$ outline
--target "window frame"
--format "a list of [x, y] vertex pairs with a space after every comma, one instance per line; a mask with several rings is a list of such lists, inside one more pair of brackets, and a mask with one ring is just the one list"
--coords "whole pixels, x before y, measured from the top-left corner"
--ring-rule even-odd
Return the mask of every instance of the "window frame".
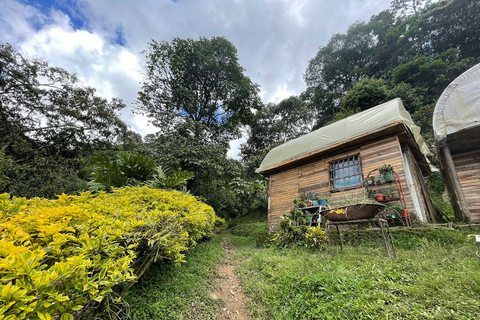
[[[344, 191], [345, 190], [350, 190], [355, 189], [362, 188], [364, 179], [363, 176], [362, 163], [360, 153], [357, 153], [352, 155], [347, 155], [346, 157], [340, 158], [334, 160], [329, 162], [329, 187], [331, 193]], [[358, 168], [359, 172], [358, 174], [350, 175], [340, 178], [335, 178], [334, 174], [336, 169], [334, 168], [335, 164], [342, 162], [344, 163], [347, 162], [347, 168], [351, 167], [355, 167], [355, 156], [358, 160]], [[360, 176], [360, 184], [353, 186], [346, 187], [342, 188], [335, 188], [335, 181], [342, 179], [353, 177], [358, 177], [356, 176]], [[354, 162], [353, 166], [348, 165], [351, 158]]]

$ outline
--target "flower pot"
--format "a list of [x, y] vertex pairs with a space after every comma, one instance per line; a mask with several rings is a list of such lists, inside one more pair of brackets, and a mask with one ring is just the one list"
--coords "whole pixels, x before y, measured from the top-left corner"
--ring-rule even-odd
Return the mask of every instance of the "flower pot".
[[327, 201], [325, 200], [319, 200], [319, 205], [326, 206], [327, 205]]
[[375, 183], [378, 185], [382, 185], [380, 184], [382, 183], [380, 179], [376, 180], [375, 179]]
[[384, 180], [387, 182], [392, 182], [393, 180], [393, 175], [391, 174], [387, 174], [383, 176]]
[[313, 206], [318, 206], [319, 205], [318, 201], [313, 201]]
[[383, 201], [384, 200], [384, 196], [381, 194], [377, 194], [376, 196], [376, 200], [379, 201]]
[[308, 207], [312, 206], [312, 202], [311, 201], [307, 201], [306, 203], [307, 207]]
[[383, 197], [385, 201], [391, 201], [392, 199], [392, 197], [390, 196], [384, 195], [384, 197]]

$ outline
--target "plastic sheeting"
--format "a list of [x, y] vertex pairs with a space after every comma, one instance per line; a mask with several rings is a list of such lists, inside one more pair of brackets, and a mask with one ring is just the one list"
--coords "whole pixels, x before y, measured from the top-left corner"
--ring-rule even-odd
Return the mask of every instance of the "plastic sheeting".
[[437, 102], [434, 112], [433, 119], [433, 126], [436, 144], [442, 146], [446, 144], [447, 136], [453, 133], [466, 129], [480, 125], [480, 64], [478, 64], [465, 72], [454, 80], [444, 91]]
[[342, 141], [346, 142], [354, 139], [358, 136], [396, 122], [402, 122], [409, 127], [413, 134], [416, 141], [424, 155], [432, 155], [420, 133], [420, 128], [415, 125], [410, 115], [405, 109], [401, 100], [397, 98], [344, 119], [319, 129], [308, 134], [289, 141], [271, 150], [265, 157], [257, 171], [261, 173], [286, 161], [298, 158], [313, 151], [325, 149]]

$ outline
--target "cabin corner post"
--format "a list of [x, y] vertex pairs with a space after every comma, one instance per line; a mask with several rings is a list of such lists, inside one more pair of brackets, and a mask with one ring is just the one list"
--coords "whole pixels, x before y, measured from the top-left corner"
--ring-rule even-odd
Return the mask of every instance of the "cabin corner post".
[[457, 201], [463, 216], [465, 222], [470, 224], [471, 218], [470, 214], [462, 188], [460, 184], [459, 178], [457, 174], [451, 153], [448, 145], [446, 145], [441, 147], [442, 152], [445, 158], [445, 161], [452, 180], [454, 189], [456, 196], [456, 201]]
[[271, 182], [272, 184], [271, 176], [270, 174], [267, 178], [268, 182], [267, 197], [267, 203], [268, 221], [268, 231], [270, 231], [271, 227]]

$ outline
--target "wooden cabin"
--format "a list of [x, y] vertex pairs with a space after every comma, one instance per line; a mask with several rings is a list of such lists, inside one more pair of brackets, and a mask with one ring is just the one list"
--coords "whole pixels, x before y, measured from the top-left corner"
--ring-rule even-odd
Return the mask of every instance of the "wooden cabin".
[[480, 64], [477, 64], [454, 80], [443, 92], [436, 105], [433, 118], [433, 126], [436, 144], [441, 162], [441, 169], [457, 218], [466, 222], [480, 222]]
[[[433, 208], [423, 178], [431, 174], [430, 167], [426, 156], [430, 152], [420, 134], [420, 128], [414, 124], [409, 114], [405, 109], [400, 99], [395, 99], [324, 127], [272, 149], [266, 156], [257, 171], [269, 179], [268, 203], [268, 218], [269, 230], [273, 230], [280, 222], [284, 213], [288, 213], [293, 207], [292, 201], [303, 193], [314, 192], [322, 194], [330, 200], [356, 195], [364, 192], [363, 183], [369, 172], [386, 164], [392, 165], [398, 174], [403, 187], [408, 210], [414, 222], [423, 223], [432, 222], [434, 215]], [[339, 171], [340, 166], [344, 167], [343, 173]]]

